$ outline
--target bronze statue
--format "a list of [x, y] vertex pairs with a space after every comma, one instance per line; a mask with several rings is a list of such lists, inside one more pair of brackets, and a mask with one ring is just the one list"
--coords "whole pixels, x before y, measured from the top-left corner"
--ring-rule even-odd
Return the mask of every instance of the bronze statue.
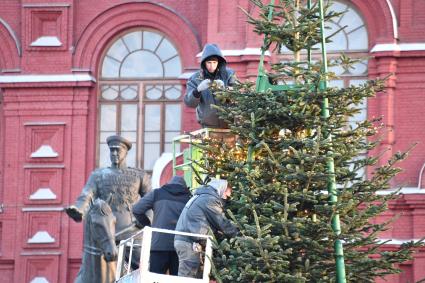
[[93, 283], [105, 283], [114, 282], [115, 276], [117, 252], [117, 248], [115, 242], [115, 225], [116, 219], [109, 205], [104, 201], [100, 199], [96, 199], [90, 207], [86, 215], [84, 222], [84, 233], [82, 265], [75, 281], [75, 283], [84, 283], [88, 282]]
[[[137, 223], [132, 213], [132, 206], [146, 193], [151, 190], [150, 176], [140, 169], [127, 167], [126, 162], [127, 151], [131, 149], [131, 143], [122, 137], [114, 135], [107, 138], [107, 143], [109, 147], [110, 151], [111, 166], [107, 168], [100, 168], [93, 171], [90, 176], [75, 204], [70, 206], [65, 209], [66, 213], [76, 222], [80, 222], [87, 217], [87, 213], [94, 200], [98, 198], [106, 202], [110, 207], [114, 216], [116, 217], [115, 232], [116, 237], [115, 241], [117, 245], [120, 241], [128, 238], [139, 230], [133, 223]], [[145, 225], [150, 223], [138, 223], [138, 227]], [[132, 266], [137, 267], [138, 263], [136, 259]]]
[[120, 235], [117, 241], [127, 238], [133, 234], [137, 228], [131, 229], [123, 233], [119, 233], [123, 230], [131, 226], [135, 221], [131, 213], [133, 204], [139, 200], [145, 193], [151, 190], [150, 180], [150, 176], [140, 169], [127, 167], [125, 162], [128, 150], [131, 150], [131, 143], [122, 137], [114, 135], [107, 138], [107, 143], [110, 149], [111, 167], [96, 169], [90, 176], [80, 195], [77, 199], [75, 203], [66, 209], [66, 213], [77, 222], [81, 222], [90, 203], [96, 198], [100, 198], [108, 203], [117, 219], [116, 230]]

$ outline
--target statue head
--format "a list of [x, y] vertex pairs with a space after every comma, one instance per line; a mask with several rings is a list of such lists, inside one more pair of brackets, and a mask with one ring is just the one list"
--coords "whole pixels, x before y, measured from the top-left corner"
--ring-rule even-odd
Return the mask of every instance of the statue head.
[[129, 141], [122, 137], [117, 135], [112, 135], [114, 136], [109, 136], [106, 141], [109, 147], [110, 151], [110, 157], [112, 165], [112, 167], [116, 167], [119, 168], [125, 166], [125, 161], [127, 154], [128, 150], [130, 150], [132, 145]]

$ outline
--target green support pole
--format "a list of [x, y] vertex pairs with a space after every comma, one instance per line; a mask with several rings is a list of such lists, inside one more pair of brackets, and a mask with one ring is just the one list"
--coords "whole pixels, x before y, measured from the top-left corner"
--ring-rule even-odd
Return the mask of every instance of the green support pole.
[[[308, 48], [307, 51], [307, 56], [308, 64], [309, 70], [311, 65], [312, 59], [312, 55], [311, 48]], [[308, 0], [307, 3], [307, 7], [310, 11], [312, 4], [311, 0]]]
[[[334, 160], [332, 154], [332, 152], [328, 152], [327, 163], [327, 173], [329, 174], [328, 185], [329, 203], [332, 205], [336, 204], [338, 199], [336, 185], [334, 165]], [[334, 244], [334, 248], [336, 265], [336, 277], [337, 283], [345, 283], [346, 281], [343, 247], [341, 240], [337, 239]], [[318, 0], [319, 2], [320, 15], [321, 25], [320, 24], [321, 34], [322, 61], [323, 67], [322, 71], [325, 75], [328, 71], [327, 64], [326, 45], [325, 41], [324, 28], [324, 17], [323, 0]], [[341, 231], [339, 215], [337, 212], [332, 219], [332, 228], [337, 236], [341, 234]], [[323, 98], [322, 105], [322, 116], [325, 120], [329, 118], [329, 103], [328, 98]], [[327, 89], [327, 78], [321, 81], [319, 88], [322, 92]], [[327, 138], [330, 142], [332, 138], [330, 134]]]
[[[260, 60], [258, 68], [258, 76], [256, 80], [256, 91], [258, 92], [262, 92], [266, 90], [269, 86], [270, 85], [269, 83], [267, 74], [265, 73], [264, 66], [265, 47], [267, 42], [267, 38], [265, 36], [263, 46], [261, 52]], [[272, 20], [273, 12], [274, 0], [271, 0], [269, 5], [270, 5], [268, 16], [268, 20], [270, 21]]]
[[[256, 81], [256, 91], [259, 92], [263, 92], [265, 91], [269, 88], [271, 88], [271, 84], [269, 82], [268, 77], [264, 69], [264, 65], [265, 47], [267, 42], [267, 38], [265, 36], [264, 40], [259, 63], [258, 70], [258, 75]], [[251, 168], [251, 164], [253, 159], [254, 159], [254, 149], [252, 145], [249, 145], [247, 155], [247, 160], [249, 168]], [[274, 0], [271, 0], [269, 6], [268, 20], [270, 21], [272, 20], [273, 12]], [[280, 86], [275, 86], [278, 87]]]

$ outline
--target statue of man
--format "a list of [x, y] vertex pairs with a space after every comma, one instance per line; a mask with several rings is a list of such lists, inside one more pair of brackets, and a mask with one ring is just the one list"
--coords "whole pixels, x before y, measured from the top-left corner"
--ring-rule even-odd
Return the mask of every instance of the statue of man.
[[[80, 195], [74, 204], [65, 209], [66, 213], [76, 222], [81, 222], [89, 206], [95, 198], [99, 198], [107, 202], [110, 206], [116, 218], [116, 235], [117, 233], [116, 243], [129, 237], [138, 230], [133, 224], [135, 220], [132, 214], [132, 206], [146, 193], [151, 190], [150, 176], [141, 169], [126, 167], [126, 159], [127, 153], [131, 148], [131, 143], [119, 135], [108, 136], [107, 141], [110, 151], [111, 167], [97, 169], [92, 172]], [[141, 223], [142, 225], [148, 223]]]

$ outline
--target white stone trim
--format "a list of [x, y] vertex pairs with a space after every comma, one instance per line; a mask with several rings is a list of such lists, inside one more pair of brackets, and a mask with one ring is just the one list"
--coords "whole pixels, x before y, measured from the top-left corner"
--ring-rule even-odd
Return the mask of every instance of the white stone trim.
[[152, 188], [159, 188], [160, 186], [160, 181], [162, 173], [166, 166], [173, 160], [173, 156], [172, 153], [170, 153], [164, 152], [156, 161], [153, 168], [152, 175], [151, 184], [152, 182]]
[[60, 3], [43, 3], [37, 4], [39, 3], [35, 3], [33, 4], [23, 4], [22, 7], [27, 8], [32, 8], [49, 7], [68, 7], [72, 6], [70, 4]]
[[390, 0], [386, 0], [386, 2], [390, 11], [391, 17], [392, 17], [393, 33], [394, 38], [398, 39], [398, 21], [395, 13], [394, 8]]
[[38, 277], [34, 277], [30, 282], [31, 283], [51, 283], [46, 279], [48, 278], [44, 277], [36, 276]]
[[413, 241], [416, 242], [420, 240], [421, 239], [379, 239], [380, 244], [381, 243], [385, 243], [383, 242], [389, 241], [383, 245], [399, 245]]
[[35, 41], [30, 44], [30, 46], [39, 47], [57, 47], [62, 46], [62, 44], [59, 39], [55, 36], [44, 36], [37, 38]]
[[42, 121], [44, 122], [28, 122], [24, 123], [24, 126], [47, 126], [62, 125], [66, 125], [66, 122], [46, 122]]
[[20, 255], [25, 256], [32, 256], [37, 255], [35, 256], [48, 255], [58, 256], [62, 255], [62, 252], [55, 252], [39, 251], [23, 251], [25, 252], [21, 252]]
[[40, 212], [44, 211], [46, 212], [51, 211], [49, 212], [58, 211], [64, 211], [64, 207], [26, 207], [21, 209], [23, 210], [21, 211], [26, 212], [36, 212], [34, 211]]
[[382, 44], [377, 44], [372, 48], [370, 52], [372, 53], [376, 52], [395, 51], [425, 51], [425, 43], [399, 43], [401, 44], [393, 43], [386, 43]]
[[36, 151], [31, 154], [31, 158], [53, 158], [58, 157], [59, 154], [49, 145], [41, 145]]
[[24, 169], [39, 168], [56, 168], [61, 169], [65, 168], [65, 165], [57, 164], [27, 164], [23, 166]]
[[11, 36], [13, 39], [15, 43], [19, 57], [22, 55], [22, 52], [20, 43], [18, 39], [18, 38], [13, 30], [7, 22], [0, 18], [0, 24], [3, 24], [8, 31]]
[[[225, 50], [221, 50], [223, 54], [223, 56], [232, 57], [236, 56], [253, 55], [260, 56], [262, 53], [261, 48], [245, 48], [245, 49]], [[266, 50], [265, 55], [266, 56], [270, 56], [270, 52]], [[202, 56], [202, 52], [201, 52], [197, 54], [196, 57], [200, 57]]]
[[57, 199], [57, 197], [51, 189], [52, 188], [37, 188], [39, 189], [32, 194], [31, 194], [29, 198], [31, 200], [52, 200]]
[[[425, 188], [423, 189], [415, 187], [404, 187], [396, 194], [402, 194], [406, 195], [413, 194], [425, 194]], [[387, 195], [395, 192], [398, 189], [392, 189], [388, 190], [385, 190], [377, 191], [377, 194], [380, 195]]]
[[46, 243], [54, 243], [55, 241], [55, 239], [46, 231], [38, 231], [34, 236], [29, 239], [28, 239], [27, 243], [32, 244], [36, 244], [41, 243], [45, 244]]
[[95, 78], [89, 74], [64, 74], [62, 75], [10, 75], [0, 76], [0, 83], [33, 83], [54, 82], [72, 82], [89, 81], [96, 82]]

